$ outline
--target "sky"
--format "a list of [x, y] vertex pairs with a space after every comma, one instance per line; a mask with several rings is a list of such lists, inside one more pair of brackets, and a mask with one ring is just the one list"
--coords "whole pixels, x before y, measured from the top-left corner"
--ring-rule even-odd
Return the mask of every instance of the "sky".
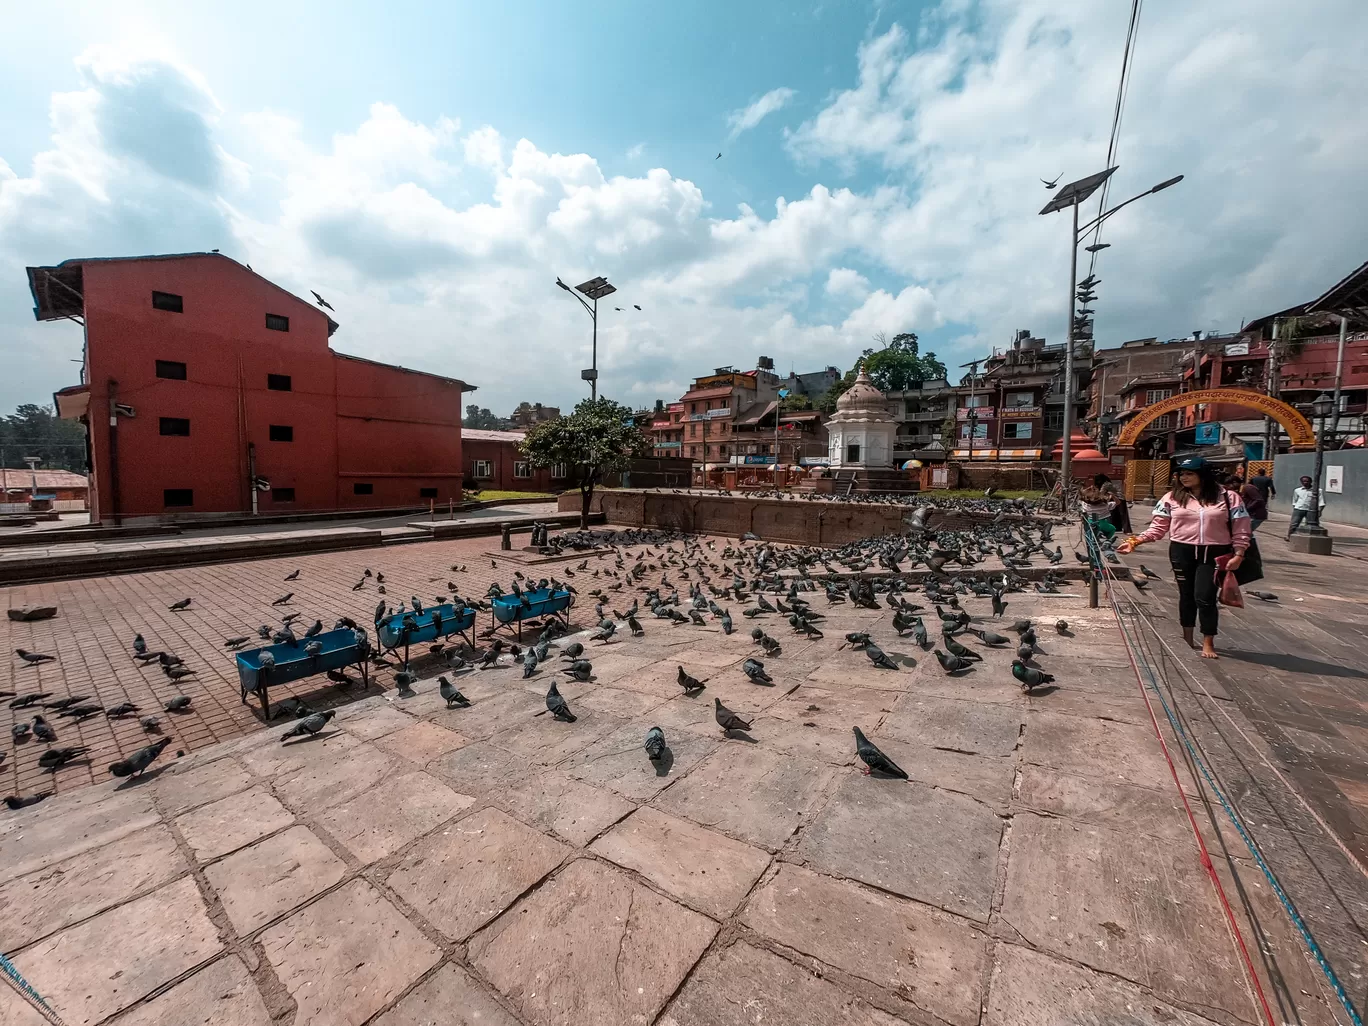
[[[127, 1], [63, 5], [61, 18], [35, 5], [9, 7], [0, 53], [0, 309], [0, 412], [78, 381], [81, 328], [34, 321], [23, 267], [74, 258], [221, 249], [302, 297], [315, 288], [335, 306], [334, 349], [460, 378], [479, 387], [470, 400], [506, 416], [520, 400], [568, 407], [588, 393], [578, 371], [590, 365], [590, 318], [555, 282], [606, 276], [619, 291], [599, 306], [600, 392], [635, 407], [678, 398], [693, 377], [769, 355], [781, 373], [850, 366], [876, 333], [914, 332], [951, 367], [1008, 345], [1017, 328], [1061, 342], [1068, 302], [1069, 215], [1037, 215], [1050, 196], [1041, 179], [1071, 181], [1105, 167], [1130, 4], [1119, 0], [956, 0], [860, 3], [464, 3], [239, 2], [221, 5]], [[1183, 183], [1131, 205], [1107, 222], [1097, 263], [1097, 343], [1238, 329], [1244, 321], [1311, 298], [1360, 264], [1368, 191], [1368, 123], [1345, 40], [1368, 38], [1368, 5], [1361, 1], [1149, 0], [1142, 7], [1114, 164], [1112, 204], [1181, 173]]]

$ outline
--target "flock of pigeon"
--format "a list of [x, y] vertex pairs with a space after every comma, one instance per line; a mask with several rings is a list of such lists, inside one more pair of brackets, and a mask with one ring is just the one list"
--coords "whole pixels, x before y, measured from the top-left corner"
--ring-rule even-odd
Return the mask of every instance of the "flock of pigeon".
[[[1034, 518], [1028, 505], [971, 501], [956, 508], [995, 513], [993, 519], [964, 530], [932, 530], [927, 523], [931, 508], [922, 505], [905, 518], [906, 533], [861, 539], [839, 548], [777, 547], [748, 534], [719, 550], [717, 542], [669, 531], [645, 530], [567, 532], [547, 540], [548, 551], [598, 551], [613, 556], [591, 571], [589, 558], [535, 585], [516, 570], [507, 592], [495, 582], [481, 599], [462, 599], [454, 580], [436, 601], [488, 609], [490, 600], [509, 594], [527, 601], [525, 592], [542, 588], [578, 590], [575, 578], [593, 601], [597, 626], [587, 638], [588, 645], [609, 645], [623, 628], [634, 637], [645, 635], [644, 619], [663, 621], [667, 629], [718, 625], [727, 636], [734, 632], [733, 608], [754, 624], [749, 635], [767, 659], [782, 655], [782, 642], [765, 630], [782, 621], [799, 638], [821, 640], [824, 614], [812, 605], [820, 595], [825, 605], [891, 610], [891, 632], [932, 651], [945, 674], [970, 673], [982, 656], [960, 640], [969, 634], [991, 649], [1011, 645], [1010, 637], [975, 622], [960, 599], [988, 599], [992, 622], [1000, 621], [1008, 604], [1005, 595], [1032, 587], [1040, 593], [1056, 592], [1061, 578], [1051, 568], [1033, 586], [1017, 572], [1042, 559], [1053, 568], [1064, 560], [1061, 546], [1051, 546], [1052, 521]], [[565, 640], [563, 623], [550, 618], [533, 644], [524, 648], [495, 637], [482, 649], [437, 641], [428, 652], [446, 663], [437, 688], [449, 709], [472, 705], [451, 680], [503, 665], [520, 665], [523, 680], [540, 675], [557, 647], [560, 672], [581, 683], [594, 679], [586, 642]], [[46, 715], [79, 720], [101, 713], [114, 720], [142, 712], [130, 701], [106, 710], [81, 694], [54, 699], [49, 692], [9, 695], [12, 709], [44, 709], [12, 729], [16, 743], [31, 739], [46, 745], [38, 764], [52, 772], [85, 756], [84, 746], [57, 746], [58, 735]], [[1012, 676], [1025, 692], [1053, 683], [1054, 677], [1034, 664], [1037, 636], [1034, 621], [1018, 619], [1008, 628], [1016, 637]], [[297, 719], [280, 741], [318, 734], [336, 717], [336, 709], [316, 711], [301, 699], [286, 699], [276, 709]], [[194, 673], [175, 653], [150, 650], [141, 634], [132, 641], [132, 657], [144, 667], [157, 667], [171, 684]], [[165, 736], [108, 766], [115, 777], [141, 776], [171, 742]], [[861, 650], [875, 669], [896, 672], [901, 667], [866, 631], [847, 633], [839, 646]], [[256, 639], [277, 643], [303, 641], [306, 648], [325, 627], [317, 620], [298, 639], [294, 632], [295, 611], [281, 616], [281, 627], [259, 626]], [[385, 596], [385, 575], [366, 569], [354, 592], [373, 578], [381, 598], [373, 618], [423, 612], [424, 602], [416, 595], [392, 610]], [[905, 774], [854, 726], [857, 754], [871, 772], [905, 778]], [[577, 719], [553, 678], [544, 697], [547, 710], [555, 721], [574, 723]], [[749, 731], [751, 724], [715, 698], [714, 717], [723, 733]], [[757, 686], [774, 684], [763, 659], [751, 657], [743, 661], [741, 671]], [[668, 749], [662, 729], [652, 726], [643, 743], [648, 758], [657, 762]], [[707, 686], [680, 665], [676, 679], [686, 695], [696, 695]], [[411, 690], [418, 677], [403, 661], [394, 676], [400, 692]], [[6, 798], [10, 809], [36, 804], [52, 792]], [[179, 693], [163, 703], [167, 712], [187, 710], [192, 699]], [[15, 652], [26, 665], [38, 665], [55, 657], [19, 649]], [[247, 635], [224, 638], [224, 648], [233, 653], [255, 638]], [[341, 689], [353, 683], [343, 670], [330, 670], [327, 677]], [[139, 720], [148, 733], [160, 732], [160, 718], [145, 714]], [[904, 575], [921, 567], [927, 571], [923, 583], [913, 583]], [[378, 651], [369, 656], [379, 666], [395, 665]], [[294, 594], [288, 591], [271, 605], [288, 606]], [[172, 612], [190, 608], [191, 598], [171, 604]], [[932, 607], [938, 620], [930, 631], [924, 619]], [[335, 626], [359, 627], [350, 617], [340, 617]], [[623, 609], [613, 608], [629, 593], [633, 600]], [[1069, 632], [1062, 619], [1053, 625], [1062, 636]], [[982, 567], [995, 556], [1001, 569]]]

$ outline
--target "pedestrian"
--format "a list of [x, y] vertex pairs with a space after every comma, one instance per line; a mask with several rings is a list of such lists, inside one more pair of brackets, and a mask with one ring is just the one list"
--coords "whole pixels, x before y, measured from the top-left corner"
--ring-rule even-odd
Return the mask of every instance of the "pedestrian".
[[1257, 531], [1267, 518], [1267, 504], [1266, 499], [1261, 491], [1251, 483], [1244, 483], [1237, 472], [1228, 476], [1224, 482], [1225, 487], [1239, 494], [1245, 505], [1251, 521], [1251, 532]]
[[[1291, 519], [1287, 535], [1289, 539], [1297, 530], [1305, 520], [1314, 507], [1313, 478], [1304, 475], [1300, 479], [1300, 486], [1293, 491]], [[1319, 504], [1322, 510], [1326, 504], [1323, 495]]]
[[1213, 468], [1202, 457], [1191, 457], [1179, 462], [1176, 482], [1156, 505], [1151, 526], [1143, 534], [1129, 538], [1117, 547], [1120, 553], [1129, 553], [1140, 545], [1170, 536], [1169, 556], [1179, 594], [1179, 617], [1186, 643], [1198, 649], [1194, 634], [1199, 625], [1203, 638], [1200, 648], [1203, 658], [1219, 658], [1214, 645], [1218, 629], [1216, 561], [1219, 556], [1232, 555], [1225, 568], [1233, 572], [1241, 563], [1253, 537], [1249, 515], [1240, 496], [1219, 485]]
[[1079, 492], [1080, 511], [1084, 520], [1105, 537], [1110, 538], [1116, 533], [1116, 528], [1109, 517], [1114, 505], [1111, 499], [1102, 493], [1096, 485], [1085, 485]]
[[1132, 529], [1129, 515], [1128, 504], [1113, 481], [1104, 473], [1099, 473], [1094, 476], [1093, 483], [1108, 499], [1112, 500], [1114, 504], [1109, 515], [1109, 520], [1117, 531], [1123, 531], [1129, 533]]
[[1248, 484], [1259, 490], [1266, 505], [1270, 497], [1276, 498], [1277, 494], [1273, 479], [1265, 471], [1261, 470], [1249, 479]]

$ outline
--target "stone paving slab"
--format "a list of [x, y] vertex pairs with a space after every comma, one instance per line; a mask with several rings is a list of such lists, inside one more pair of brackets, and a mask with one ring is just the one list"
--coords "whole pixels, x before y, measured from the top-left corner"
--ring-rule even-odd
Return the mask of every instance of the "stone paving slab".
[[413, 990], [394, 1007], [375, 1021], [375, 1026], [495, 1026], [521, 1026], [518, 1020], [461, 967], [448, 963]]
[[199, 860], [205, 862], [228, 853], [293, 823], [295, 817], [271, 795], [260, 788], [236, 794], [196, 809], [177, 818], [176, 826]]
[[385, 779], [375, 787], [344, 804], [327, 809], [318, 816], [318, 822], [360, 862], [366, 864], [389, 855], [475, 804], [475, 797], [456, 792], [426, 773], [414, 772]]
[[619, 870], [581, 858], [522, 901], [517, 908], [470, 941], [470, 959], [483, 975], [512, 1001], [525, 1017], [541, 1026], [563, 1023], [650, 1023], [714, 937], [718, 926], [706, 917], [677, 905], [632, 880]]
[[155, 1002], [138, 1007], [119, 1020], [119, 1026], [270, 1026], [272, 1021], [254, 981], [238, 957], [229, 955], [200, 970], [174, 987]]
[[23, 950], [14, 961], [19, 970], [37, 990], [73, 1026], [96, 1023], [131, 1005], [221, 951], [221, 943], [193, 880], [185, 877], [152, 893], [112, 909]]
[[442, 952], [407, 921], [399, 911], [368, 883], [356, 879], [261, 934], [261, 943], [266, 959], [297, 1004], [296, 1026], [358, 1026], [383, 1009], [442, 958]]
[[321, 840], [304, 826], [298, 826], [252, 845], [208, 867], [205, 873], [223, 905], [226, 914], [240, 935], [247, 936], [346, 878], [347, 866]]

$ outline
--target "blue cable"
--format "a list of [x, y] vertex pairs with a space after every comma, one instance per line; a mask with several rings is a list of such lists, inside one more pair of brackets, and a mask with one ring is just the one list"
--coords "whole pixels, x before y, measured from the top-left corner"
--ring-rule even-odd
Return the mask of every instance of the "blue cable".
[[[1306, 924], [1268, 866], [1256, 845], [1198, 753], [1192, 740], [1169, 706], [1157, 682], [1154, 672], [1137, 639], [1132, 639], [1123, 621], [1118, 617], [1124, 638], [1149, 677], [1148, 686], [1158, 698], [1170, 724], [1200, 770], [1233, 825], [1239, 834], [1312, 955], [1316, 960], [1354, 1026], [1363, 1026], [1362, 1019], [1352, 1004], [1344, 988]], [[1084, 520], [1084, 531], [1094, 572], [1104, 572], [1099, 546], [1090, 524]]]

